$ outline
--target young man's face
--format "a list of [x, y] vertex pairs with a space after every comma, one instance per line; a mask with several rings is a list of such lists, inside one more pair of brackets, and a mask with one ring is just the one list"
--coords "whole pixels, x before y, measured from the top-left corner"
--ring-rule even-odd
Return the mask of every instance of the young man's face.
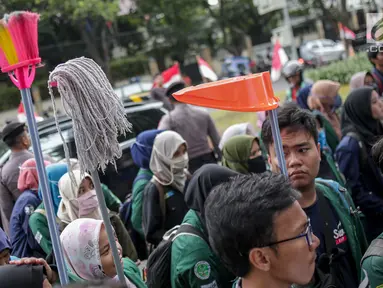
[[383, 52], [379, 52], [376, 57], [376, 58], [371, 59], [371, 60], [375, 65], [378, 70], [383, 70]]
[[[298, 129], [295, 131], [291, 131], [287, 128], [281, 130], [281, 135], [288, 174], [293, 187], [299, 191], [302, 191], [313, 183], [318, 174], [319, 170], [321, 157], [320, 154], [320, 145], [314, 141], [313, 137], [309, 133], [302, 129]], [[278, 161], [273, 144], [269, 148], [269, 162], [273, 172], [280, 172]]]
[[270, 261], [270, 275], [279, 282], [289, 284], [296, 283], [294, 284], [303, 285], [309, 283], [312, 278], [315, 269], [316, 249], [320, 243], [319, 239], [315, 235], [311, 234], [312, 238], [312, 243], [310, 246], [306, 237], [294, 238], [299, 236], [308, 232], [308, 219], [305, 213], [296, 200], [293, 205], [275, 217], [274, 224], [275, 242], [282, 241], [287, 239], [293, 239], [279, 244], [275, 245], [274, 249], [269, 248], [268, 254]]
[[290, 85], [294, 87], [298, 85], [299, 84], [301, 79], [300, 74], [301, 73], [298, 73], [292, 76], [287, 78], [288, 81]]

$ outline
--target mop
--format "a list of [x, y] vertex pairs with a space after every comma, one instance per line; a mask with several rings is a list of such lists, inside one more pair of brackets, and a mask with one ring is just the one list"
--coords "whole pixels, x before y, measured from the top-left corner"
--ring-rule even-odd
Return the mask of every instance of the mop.
[[[113, 230], [110, 221], [99, 177], [98, 170], [104, 172], [108, 164], [112, 164], [117, 169], [115, 159], [123, 156], [117, 137], [130, 131], [131, 125], [126, 118], [123, 105], [114, 91], [105, 74], [97, 63], [87, 58], [81, 57], [66, 62], [57, 66], [50, 74], [48, 84], [56, 120], [56, 125], [63, 142], [65, 154], [69, 168], [70, 164], [69, 152], [59, 126], [57, 118], [53, 87], [56, 87], [61, 97], [65, 113], [72, 119], [74, 136], [81, 172], [90, 171], [92, 176], [106, 230], [113, 255], [118, 277], [121, 283], [126, 285], [125, 279], [116, 244]], [[75, 181], [71, 169], [68, 170], [73, 184]]]
[[0, 66], [3, 73], [8, 73], [12, 82], [20, 91], [27, 118], [28, 127], [32, 143], [32, 147], [37, 166], [38, 176], [47, 215], [48, 224], [53, 248], [55, 255], [61, 284], [65, 285], [69, 283], [65, 264], [59, 240], [59, 236], [56, 224], [56, 216], [53, 207], [52, 197], [49, 188], [41, 147], [34, 115], [34, 111], [30, 89], [34, 80], [36, 69], [41, 62], [39, 55], [38, 42], [38, 25], [39, 15], [35, 13], [25, 12], [14, 12], [0, 20]]

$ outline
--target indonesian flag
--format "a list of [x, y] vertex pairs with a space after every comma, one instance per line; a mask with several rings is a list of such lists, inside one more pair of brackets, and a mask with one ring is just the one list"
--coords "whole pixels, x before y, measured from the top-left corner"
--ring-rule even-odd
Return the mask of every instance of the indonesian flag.
[[211, 81], [216, 81], [218, 80], [218, 76], [216, 74], [207, 62], [202, 58], [200, 56], [196, 56], [197, 61], [199, 69], [201, 76]]
[[[17, 115], [18, 121], [22, 123], [26, 123], [27, 121], [27, 120], [23, 104], [21, 101], [18, 108]], [[36, 122], [40, 122], [44, 120], [42, 117], [38, 116], [38, 115], [35, 111], [34, 115], [35, 115]]]
[[338, 21], [338, 25], [340, 34], [340, 38], [343, 39], [351, 40], [355, 40], [356, 36], [354, 32], [350, 29], [339, 22]]
[[279, 80], [281, 75], [282, 69], [284, 65], [288, 60], [288, 58], [284, 50], [280, 44], [278, 39], [276, 42], [274, 46], [272, 62], [271, 76], [271, 80], [274, 82]]
[[[174, 83], [178, 81], [182, 81], [182, 78], [181, 73], [179, 67], [179, 63], [176, 63], [176, 64], [161, 73], [161, 74], [163, 78], [163, 87], [165, 88], [169, 87], [172, 83]], [[154, 83], [152, 88], [154, 88], [158, 86], [156, 85], [158, 84]]]

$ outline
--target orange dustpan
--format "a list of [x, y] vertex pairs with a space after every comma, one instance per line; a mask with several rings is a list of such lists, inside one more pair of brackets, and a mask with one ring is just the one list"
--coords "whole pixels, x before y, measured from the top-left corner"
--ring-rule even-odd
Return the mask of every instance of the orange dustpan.
[[198, 106], [206, 107], [224, 110], [245, 112], [262, 111], [270, 111], [270, 119], [274, 144], [279, 166], [282, 173], [288, 176], [283, 150], [279, 127], [277, 117], [277, 113], [276, 109], [279, 105], [279, 98], [275, 97], [272, 86], [269, 72], [263, 72], [263, 73], [246, 76], [232, 78], [210, 83], [200, 85], [186, 88], [172, 94], [178, 101]]
[[264, 72], [262, 73], [232, 78], [185, 88], [173, 94], [173, 95], [178, 101], [194, 105], [218, 109], [225, 110], [246, 112], [261, 111], [266, 111], [278, 108], [279, 98], [275, 97], [273, 90], [269, 72]]

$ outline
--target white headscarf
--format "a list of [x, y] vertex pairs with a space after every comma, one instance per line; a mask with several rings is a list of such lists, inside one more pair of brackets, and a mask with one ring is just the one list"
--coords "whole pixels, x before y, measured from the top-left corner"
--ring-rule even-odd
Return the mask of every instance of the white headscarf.
[[[108, 278], [103, 271], [103, 269], [100, 257], [99, 244], [100, 232], [103, 224], [103, 220], [98, 220], [83, 218], [82, 219], [78, 219], [69, 224], [60, 235], [61, 245], [62, 245], [66, 263], [70, 271], [81, 279], [89, 281], [96, 279], [103, 279]], [[128, 288], [133, 288], [137, 287], [125, 277]], [[113, 279], [117, 281], [117, 276]]]
[[[77, 183], [73, 183], [70, 178], [69, 173], [64, 174], [59, 181], [58, 185], [60, 194], [62, 198], [59, 206], [57, 215], [60, 220], [65, 223], [69, 223], [79, 218], [80, 218], [80, 206], [78, 201], [79, 195], [78, 196], [80, 186], [83, 180], [86, 178], [92, 179], [90, 175], [86, 173], [82, 175], [79, 170], [74, 170], [73, 174]], [[81, 216], [83, 218], [102, 219], [101, 213], [99, 207], [86, 215]], [[94, 192], [93, 196], [94, 200], [97, 200], [97, 197]]]
[[184, 170], [188, 167], [188, 156], [187, 152], [183, 155], [174, 159], [172, 158], [182, 143], [186, 145], [186, 141], [177, 133], [173, 131], [166, 131], [156, 136], [153, 147], [150, 163], [150, 169], [154, 175], [153, 177], [161, 184], [165, 186], [171, 185], [176, 188], [181, 192], [183, 192], [186, 180], [186, 175]]
[[233, 125], [227, 128], [223, 134], [220, 141], [219, 146], [220, 150], [222, 150], [225, 143], [230, 139], [235, 136], [244, 135], [256, 136], [257, 134], [254, 127], [253, 127], [251, 123], [247, 122], [248, 123], [242, 123]]

